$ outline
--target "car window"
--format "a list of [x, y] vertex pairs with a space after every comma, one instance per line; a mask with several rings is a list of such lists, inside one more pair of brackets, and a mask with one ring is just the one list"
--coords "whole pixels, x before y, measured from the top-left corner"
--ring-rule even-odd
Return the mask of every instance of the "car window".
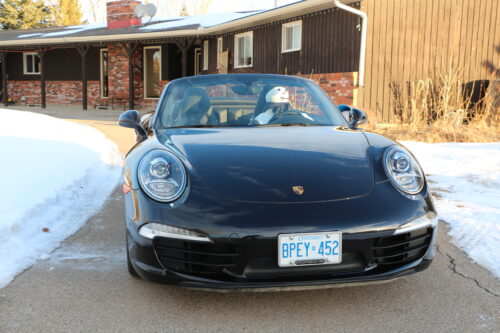
[[311, 81], [294, 77], [254, 75], [217, 75], [213, 76], [203, 76], [177, 80], [170, 83], [160, 103], [159, 113], [155, 128], [185, 127], [229, 127], [286, 125], [335, 126], [346, 125], [345, 121], [337, 109], [322, 89]]

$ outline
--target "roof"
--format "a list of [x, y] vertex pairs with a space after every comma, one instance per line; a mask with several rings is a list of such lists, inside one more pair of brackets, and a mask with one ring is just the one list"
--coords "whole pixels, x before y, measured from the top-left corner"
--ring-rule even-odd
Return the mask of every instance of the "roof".
[[[155, 18], [143, 21], [142, 25], [125, 28], [108, 29], [106, 23], [59, 27], [53, 27], [37, 29], [25, 29], [0, 31], [0, 46], [16, 46], [39, 45], [117, 41], [154, 39], [163, 38], [195, 37], [225, 33], [309, 13], [333, 7], [333, 0], [299, 0], [297, 2], [267, 10], [210, 14], [182, 17]], [[345, 3], [352, 3], [360, 0], [341, 0]]]

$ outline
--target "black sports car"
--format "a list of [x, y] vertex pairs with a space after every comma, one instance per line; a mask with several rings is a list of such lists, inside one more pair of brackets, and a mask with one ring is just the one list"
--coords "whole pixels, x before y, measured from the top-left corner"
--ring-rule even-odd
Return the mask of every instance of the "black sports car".
[[287, 76], [252, 74], [227, 74], [190, 77], [171, 81], [164, 90], [153, 115], [140, 118], [137, 111], [127, 111], [120, 116], [119, 125], [136, 129], [138, 142], [127, 155], [124, 173], [125, 213], [128, 265], [131, 274], [147, 280], [196, 288], [227, 289], [261, 288], [268, 290], [287, 287], [303, 288], [375, 282], [392, 279], [427, 268], [433, 260], [437, 218], [423, 171], [411, 153], [402, 146], [384, 137], [357, 128], [367, 119], [363, 111], [343, 105], [337, 107], [317, 84], [307, 79]]

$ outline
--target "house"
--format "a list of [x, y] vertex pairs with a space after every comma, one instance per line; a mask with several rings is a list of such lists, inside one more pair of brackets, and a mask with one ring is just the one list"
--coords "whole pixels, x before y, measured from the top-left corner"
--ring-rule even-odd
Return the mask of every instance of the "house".
[[134, 16], [134, 9], [141, 2], [132, 0], [107, 2], [107, 23], [89, 25], [0, 32], [0, 52], [2, 63], [3, 100], [11, 98], [19, 103], [40, 104], [44, 108], [47, 103], [62, 104], [81, 104], [83, 109], [105, 105], [120, 108], [141, 108], [154, 107], [162, 89], [169, 81], [184, 76], [214, 73], [246, 73], [250, 72], [300, 75], [317, 80], [338, 103], [353, 104], [359, 60], [360, 34], [357, 17], [349, 12], [335, 8], [332, 1], [316, 0], [304, 1], [264, 11], [201, 15], [184, 18], [142, 20]]
[[[306, 0], [268, 10], [260, 11], [203, 15], [184, 18], [166, 18], [138, 19], [133, 12], [139, 1], [124, 0], [107, 2], [107, 23], [72, 27], [58, 27], [34, 30], [0, 31], [0, 53], [3, 94], [2, 99], [6, 105], [8, 96], [19, 103], [48, 104], [80, 104], [84, 107], [153, 108], [162, 89], [169, 81], [183, 76], [213, 73], [253, 72], [297, 75], [313, 79], [338, 103], [350, 104], [376, 112], [377, 118], [383, 121], [394, 121], [393, 88], [396, 81], [404, 88], [406, 83], [438, 75], [451, 66], [460, 68], [465, 82], [493, 80], [500, 78], [500, 2], [496, 0]], [[367, 14], [367, 21], [359, 12]]]

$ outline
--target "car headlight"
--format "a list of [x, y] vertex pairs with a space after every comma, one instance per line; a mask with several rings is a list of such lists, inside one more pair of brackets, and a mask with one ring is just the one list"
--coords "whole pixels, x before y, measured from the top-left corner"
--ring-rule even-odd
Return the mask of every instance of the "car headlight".
[[384, 164], [386, 173], [391, 182], [400, 190], [409, 194], [416, 194], [422, 191], [424, 184], [424, 175], [422, 170], [417, 161], [413, 158], [411, 154], [403, 148], [399, 146], [392, 146], [385, 151], [384, 160]]
[[153, 199], [163, 202], [170, 202], [175, 200], [181, 196], [186, 186], [187, 179], [186, 172], [182, 163], [174, 154], [163, 150], [153, 150], [143, 157], [139, 164], [138, 173], [139, 182], [143, 190]]

